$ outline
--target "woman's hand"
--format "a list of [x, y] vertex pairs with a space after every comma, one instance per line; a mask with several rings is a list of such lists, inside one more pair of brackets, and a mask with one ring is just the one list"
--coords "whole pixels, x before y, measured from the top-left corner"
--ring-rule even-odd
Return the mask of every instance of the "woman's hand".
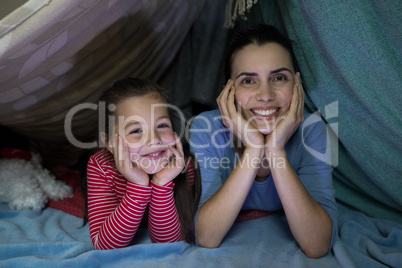
[[152, 180], [152, 182], [158, 185], [162, 186], [168, 183], [177, 177], [182, 171], [185, 165], [184, 155], [183, 148], [182, 144], [177, 134], [175, 132], [176, 147], [172, 146], [167, 147], [173, 154], [172, 158], [162, 170], [153, 175]]
[[128, 149], [128, 145], [124, 143], [123, 139], [119, 134], [115, 134], [114, 140], [113, 153], [116, 165], [116, 166], [119, 171], [128, 181], [141, 185], [145, 186], [149, 186], [149, 175], [144, 171], [139, 168], [134, 164], [130, 158], [129, 150]]
[[285, 145], [303, 121], [304, 119], [304, 98], [305, 96], [301, 82], [300, 73], [296, 73], [295, 78], [294, 90], [291, 102], [286, 112], [279, 117], [276, 122], [276, 126], [274, 130], [271, 134], [267, 135], [265, 139], [265, 155], [269, 157], [269, 153], [284, 150]]
[[247, 122], [241, 114], [237, 110], [235, 106], [235, 93], [236, 89], [233, 81], [230, 78], [228, 82], [217, 99], [217, 103], [219, 107], [222, 116], [223, 124], [230, 129], [230, 130], [237, 138], [241, 140], [246, 149], [248, 148], [259, 149], [263, 148], [264, 144], [264, 136], [251, 122]]

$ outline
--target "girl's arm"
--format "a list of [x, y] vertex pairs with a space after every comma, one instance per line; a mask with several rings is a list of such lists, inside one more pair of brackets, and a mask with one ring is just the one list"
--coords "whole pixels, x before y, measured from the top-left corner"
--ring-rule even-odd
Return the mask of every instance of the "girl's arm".
[[[91, 239], [96, 249], [108, 249], [121, 248], [127, 246], [133, 238], [137, 231], [146, 208], [147, 204], [150, 200], [151, 194], [151, 188], [126, 181], [128, 186], [124, 187], [124, 178], [116, 178], [116, 184], [122, 183], [116, 187], [117, 191], [121, 191], [122, 199], [120, 203], [115, 193], [113, 192], [104, 172], [97, 161], [92, 156], [88, 163], [87, 173], [88, 181], [88, 214]], [[113, 174], [113, 176], [118, 177], [118, 174]]]
[[152, 190], [152, 195], [149, 210], [149, 217], [148, 224], [152, 242], [174, 242], [182, 240], [181, 228], [178, 214], [176, 208], [173, 192], [174, 186], [173, 179], [177, 177], [184, 168], [184, 154], [182, 144], [176, 133], [175, 135], [176, 143], [176, 147], [170, 146], [169, 147], [173, 154], [173, 158], [167, 165], [167, 166], [157, 173], [153, 175], [151, 182]]
[[178, 214], [176, 209], [175, 202], [173, 194], [174, 184], [172, 181], [163, 186], [158, 185], [151, 181], [152, 190], [152, 194], [151, 201], [149, 207], [149, 218], [148, 223], [149, 231], [152, 242], [157, 243], [174, 242], [181, 241], [182, 239], [181, 227]]

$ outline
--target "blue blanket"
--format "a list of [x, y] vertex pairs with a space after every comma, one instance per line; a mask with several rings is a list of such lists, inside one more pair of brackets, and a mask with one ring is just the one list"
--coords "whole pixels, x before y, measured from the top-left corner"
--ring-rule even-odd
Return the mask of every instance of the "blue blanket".
[[90, 239], [88, 225], [82, 227], [82, 219], [52, 208], [47, 208], [42, 211], [11, 211], [6, 203], [0, 203], [0, 267], [131, 267], [295, 267], [402, 267], [402, 225], [384, 220], [371, 218], [339, 205], [339, 237], [330, 253], [321, 259], [311, 259], [305, 256], [291, 235], [283, 211], [261, 218], [235, 223], [220, 247], [216, 249], [202, 248], [182, 242], [166, 244], [152, 244], [145, 228], [138, 232], [133, 245], [127, 248], [104, 251], [95, 250]]

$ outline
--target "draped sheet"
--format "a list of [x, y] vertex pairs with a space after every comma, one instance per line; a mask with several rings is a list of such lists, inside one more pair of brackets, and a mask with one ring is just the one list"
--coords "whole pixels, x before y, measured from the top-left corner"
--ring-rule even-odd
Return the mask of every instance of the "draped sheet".
[[93, 141], [97, 131], [97, 112], [93, 109], [82, 109], [75, 113], [67, 113], [78, 104], [89, 102], [96, 103], [103, 90], [117, 80], [129, 76], [135, 76], [157, 80], [170, 64], [188, 31], [202, 9], [205, 1], [187, 0], [164, 1], [152, 0], [146, 1], [134, 0], [88, 0], [84, 1], [76, 0], [63, 1], [49, 0], [31, 0], [0, 21], [0, 124], [30, 139], [34, 149], [38, 150], [47, 161], [65, 164], [74, 164], [81, 149], [71, 145], [66, 137], [64, 124], [67, 116], [67, 122], [72, 121], [72, 138], [82, 142]]

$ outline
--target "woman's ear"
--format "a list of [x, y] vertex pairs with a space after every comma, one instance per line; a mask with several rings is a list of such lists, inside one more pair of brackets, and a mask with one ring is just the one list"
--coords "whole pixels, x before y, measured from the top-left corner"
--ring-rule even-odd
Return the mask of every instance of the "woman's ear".
[[100, 132], [100, 137], [107, 150], [113, 154], [113, 150], [109, 139], [106, 133], [104, 132]]

